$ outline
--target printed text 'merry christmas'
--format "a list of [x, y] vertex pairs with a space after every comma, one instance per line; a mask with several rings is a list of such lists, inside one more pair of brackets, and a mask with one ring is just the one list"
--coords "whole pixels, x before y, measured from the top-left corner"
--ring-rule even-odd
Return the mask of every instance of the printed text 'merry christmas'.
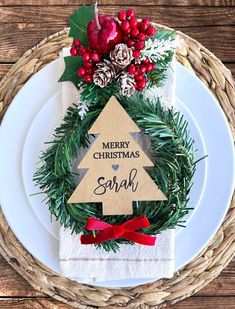
[[126, 141], [114, 142], [111, 141], [107, 142], [103, 142], [102, 145], [103, 145], [103, 149], [114, 149], [119, 148], [117, 149], [124, 148], [128, 148], [130, 143], [130, 141]]

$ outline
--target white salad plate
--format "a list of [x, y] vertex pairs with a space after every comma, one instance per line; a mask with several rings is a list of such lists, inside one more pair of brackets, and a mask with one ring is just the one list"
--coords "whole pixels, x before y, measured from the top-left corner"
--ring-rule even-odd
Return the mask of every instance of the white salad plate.
[[[59, 59], [46, 66], [37, 73], [23, 86], [10, 105], [1, 125], [0, 134], [0, 202], [4, 214], [13, 232], [26, 249], [36, 258], [54, 271], [59, 272], [59, 225], [52, 220], [42, 195], [31, 195], [38, 191], [32, 180], [41, 151], [45, 147], [44, 142], [51, 139], [53, 131], [62, 119], [63, 110], [61, 99], [61, 86], [57, 81], [60, 75]], [[186, 218], [186, 228], [177, 229], [175, 239], [175, 272], [189, 262], [207, 245], [218, 229], [229, 207], [234, 187], [234, 148], [231, 133], [224, 114], [219, 104], [213, 95], [199, 79], [177, 62], [176, 69], [176, 109], [181, 111], [187, 121], [191, 134], [195, 141], [196, 155], [196, 160], [206, 155], [209, 156], [198, 163], [196, 172], [193, 180], [194, 184], [190, 193], [190, 202], [189, 207], [195, 208]], [[117, 280], [102, 282], [96, 285], [108, 287], [120, 287], [137, 285], [153, 281], [155, 278], [143, 279], [144, 278]]]

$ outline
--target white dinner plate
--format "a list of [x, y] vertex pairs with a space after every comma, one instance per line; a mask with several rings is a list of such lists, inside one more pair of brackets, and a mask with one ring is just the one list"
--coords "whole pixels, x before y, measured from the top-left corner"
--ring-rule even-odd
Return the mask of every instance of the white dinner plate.
[[[44, 146], [44, 141], [51, 139], [54, 128], [60, 123], [62, 115], [61, 91], [60, 86], [57, 82], [60, 72], [59, 60], [56, 60], [35, 74], [22, 88], [12, 102], [1, 124], [0, 137], [0, 200], [2, 209], [7, 220], [14, 233], [24, 246], [33, 256], [52, 269], [59, 272], [59, 228], [56, 222], [51, 222], [50, 214], [42, 200], [42, 195], [32, 196], [38, 190], [32, 181], [40, 153]], [[176, 108], [183, 113], [189, 124], [191, 135], [195, 140], [195, 146], [197, 150], [197, 159], [207, 154], [208, 158], [199, 163], [193, 180], [194, 185], [190, 195], [190, 206], [195, 208], [187, 217], [187, 227], [178, 229], [175, 240], [175, 270], [179, 269], [193, 259], [207, 244], [216, 232], [226, 213], [230, 203], [234, 185], [234, 154], [232, 137], [225, 117], [221, 108], [215, 98], [196, 76], [188, 71], [177, 62], [176, 69]], [[153, 278], [145, 279], [136, 279], [116, 280], [98, 283], [100, 286], [113, 287], [131, 286], [153, 281]]]

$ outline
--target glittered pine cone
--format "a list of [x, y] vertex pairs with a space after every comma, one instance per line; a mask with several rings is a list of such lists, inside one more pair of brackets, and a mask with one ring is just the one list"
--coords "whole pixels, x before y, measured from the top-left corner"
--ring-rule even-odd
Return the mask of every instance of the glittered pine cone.
[[116, 76], [116, 70], [113, 64], [109, 61], [105, 59], [104, 61], [97, 64], [97, 69], [94, 74], [93, 77], [93, 82], [100, 87], [103, 88]]
[[110, 52], [110, 57], [112, 61], [112, 62], [119, 70], [124, 68], [130, 64], [133, 58], [132, 53], [132, 49], [130, 48], [125, 44], [121, 44], [123, 43], [116, 45], [113, 51]]
[[120, 73], [117, 80], [121, 90], [122, 95], [125, 96], [129, 97], [133, 95], [135, 92], [136, 91], [135, 86], [135, 80], [133, 75], [127, 72], [124, 71]]

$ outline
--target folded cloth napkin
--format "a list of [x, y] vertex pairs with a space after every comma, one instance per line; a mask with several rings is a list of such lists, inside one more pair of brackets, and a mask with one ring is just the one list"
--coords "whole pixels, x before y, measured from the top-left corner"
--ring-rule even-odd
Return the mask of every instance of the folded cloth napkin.
[[[100, 249], [98, 251], [93, 245], [81, 245], [80, 240], [80, 235], [71, 234], [71, 230], [60, 227], [60, 268], [62, 276], [85, 283], [89, 283], [110, 280], [137, 278], [152, 278], [156, 279], [165, 278], [172, 278], [174, 271], [174, 230], [169, 230], [157, 235], [156, 244], [154, 247], [135, 244], [136, 245], [122, 245], [118, 253], [110, 252], [108, 253]], [[167, 77], [163, 87], [153, 89], [145, 93], [145, 97], [151, 100], [159, 96], [164, 105], [173, 107], [175, 98], [175, 76], [174, 72], [175, 64], [175, 60], [173, 60], [170, 67], [167, 72]], [[63, 115], [69, 106], [74, 103], [79, 103], [79, 96], [77, 91], [72, 83], [66, 82], [61, 83], [62, 95]], [[64, 62], [63, 57], [69, 54], [69, 50], [65, 48], [60, 56], [61, 72], [64, 70]], [[141, 145], [144, 142], [138, 139], [138, 141]]]

